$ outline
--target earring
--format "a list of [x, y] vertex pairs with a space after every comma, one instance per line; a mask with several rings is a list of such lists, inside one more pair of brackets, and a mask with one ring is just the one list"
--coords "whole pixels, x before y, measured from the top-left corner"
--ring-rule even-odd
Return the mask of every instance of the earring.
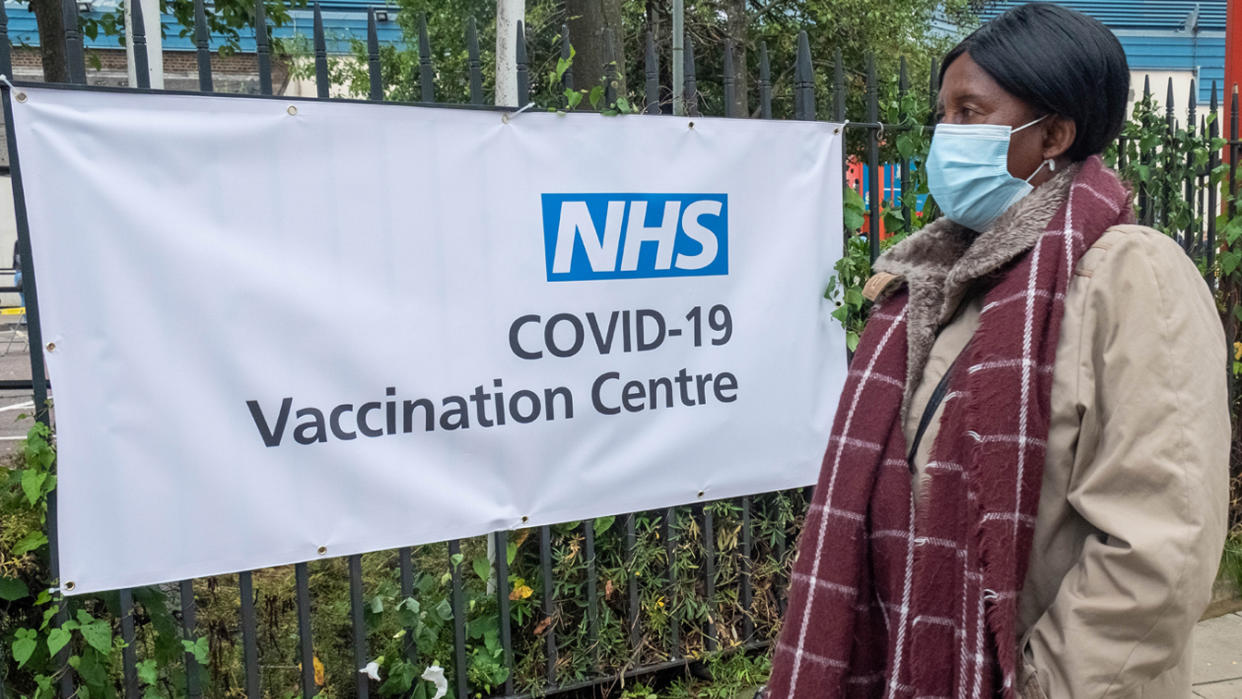
[[1050, 172], [1055, 172], [1056, 165], [1054, 160], [1052, 159], [1048, 159], [1048, 161]]

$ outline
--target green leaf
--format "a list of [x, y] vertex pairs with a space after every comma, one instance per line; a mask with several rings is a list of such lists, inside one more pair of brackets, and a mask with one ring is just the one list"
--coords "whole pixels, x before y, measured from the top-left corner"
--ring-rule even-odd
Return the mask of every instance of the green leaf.
[[205, 666], [209, 665], [209, 653], [208, 638], [204, 636], [194, 641], [188, 640], [182, 640], [181, 643], [185, 652], [192, 655], [199, 664]]
[[106, 657], [106, 653], [85, 652], [75, 667], [78, 674], [88, 687], [99, 689], [102, 695], [108, 683], [108, 676], [106, 667], [103, 661]]
[[571, 110], [576, 108], [582, 101], [585, 93], [581, 91], [567, 90], [564, 92], [567, 102], [567, 107]]
[[840, 306], [831, 312], [832, 317], [839, 321], [840, 323], [845, 324], [848, 320], [850, 308], [846, 306]]
[[486, 557], [480, 557], [473, 559], [472, 564], [473, 569], [477, 577], [481, 580], [485, 582], [490, 578], [490, 564]]
[[619, 112], [624, 113], [628, 113], [634, 111], [631, 106], [630, 102], [624, 97], [619, 97], [616, 101], [616, 105]]
[[516, 558], [517, 544], [513, 542], [508, 542], [506, 549], [506, 562], [508, 566], [512, 566]]
[[450, 604], [447, 599], [444, 599], [439, 602], [435, 609], [436, 613], [443, 621], [447, 621], [452, 618], [452, 609]]
[[1228, 251], [1220, 254], [1218, 260], [1223, 274], [1227, 276], [1233, 274], [1234, 271], [1238, 269], [1240, 263], [1242, 263], [1242, 252], [1238, 251]]
[[22, 473], [21, 486], [28, 503], [32, 506], [36, 504], [44, 492], [43, 487], [49, 474], [46, 472], [40, 472], [33, 469], [25, 469]]
[[158, 676], [156, 661], [153, 659], [147, 659], [137, 664], [137, 671], [139, 679], [142, 683], [149, 685], [153, 685], [157, 682]]
[[451, 555], [451, 566], [456, 569], [463, 562], [464, 558], [463, 554], [459, 553]]
[[47, 544], [48, 540], [46, 535], [40, 531], [30, 531], [14, 545], [12, 553], [16, 556], [20, 556], [37, 549]]
[[5, 578], [0, 578], [0, 600], [13, 601], [29, 596], [29, 590], [26, 584], [21, 579], [3, 577]]
[[861, 308], [865, 300], [860, 289], [856, 287], [850, 287], [845, 290], [844, 299], [845, 305], [855, 308]]
[[106, 656], [111, 651], [112, 641], [112, 633], [110, 625], [106, 620], [97, 620], [90, 623], [81, 625], [79, 631], [88, 645]]
[[604, 96], [605, 91], [603, 85], [596, 85], [589, 91], [588, 100], [593, 109], [598, 109], [601, 102]]
[[19, 668], [23, 666], [32, 656], [37, 647], [37, 633], [34, 629], [20, 628], [15, 632], [14, 639], [11, 645], [13, 659], [17, 660]]
[[858, 332], [852, 331], [847, 331], [847, 347], [851, 352], [856, 350], [860, 339]]
[[393, 696], [402, 695], [410, 689], [417, 675], [417, 671], [412, 664], [404, 660], [395, 660], [387, 669], [387, 677], [377, 690], [381, 696]]
[[372, 598], [371, 603], [371, 611], [375, 614], [379, 614], [383, 612], [384, 608], [384, 604], [382, 599], [378, 594]]
[[594, 533], [597, 538], [601, 537], [615, 524], [616, 516], [607, 516], [594, 519], [593, 524]]
[[48, 633], [47, 643], [49, 654], [53, 656], [63, 648], [71, 639], [71, 632], [63, 628], [54, 628]]

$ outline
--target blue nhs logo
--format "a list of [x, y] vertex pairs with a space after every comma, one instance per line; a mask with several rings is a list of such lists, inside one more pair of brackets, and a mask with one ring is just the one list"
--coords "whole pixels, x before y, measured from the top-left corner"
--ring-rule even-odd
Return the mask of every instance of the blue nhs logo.
[[728, 275], [728, 202], [726, 194], [669, 194], [599, 193], [595, 194], [542, 194], [542, 208], [547, 281], [563, 281]]

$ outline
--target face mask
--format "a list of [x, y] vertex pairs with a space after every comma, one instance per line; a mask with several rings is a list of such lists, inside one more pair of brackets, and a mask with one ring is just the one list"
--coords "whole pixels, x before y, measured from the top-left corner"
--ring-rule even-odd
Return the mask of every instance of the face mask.
[[945, 216], [956, 223], [978, 232], [986, 231], [1006, 210], [1033, 190], [1029, 182], [1047, 163], [1054, 171], [1055, 165], [1051, 159], [1044, 162], [1025, 181], [1009, 174], [1007, 163], [1011, 135], [1044, 119], [1046, 115], [1015, 129], [1006, 125], [979, 124], [973, 125], [940, 124], [936, 127], [927, 162], [929, 190]]

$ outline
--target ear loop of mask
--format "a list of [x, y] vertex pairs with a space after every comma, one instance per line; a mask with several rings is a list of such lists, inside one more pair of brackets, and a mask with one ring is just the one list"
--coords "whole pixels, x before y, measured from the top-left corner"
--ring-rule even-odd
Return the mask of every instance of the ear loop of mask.
[[[1042, 170], [1046, 164], [1049, 168], [1050, 172], [1055, 172], [1055, 161], [1050, 158], [1043, 161], [1032, 174], [1023, 180], [1028, 183]], [[1047, 118], [1051, 114], [1046, 114], [1017, 128], [1011, 129], [1010, 135], [1034, 125]]]

